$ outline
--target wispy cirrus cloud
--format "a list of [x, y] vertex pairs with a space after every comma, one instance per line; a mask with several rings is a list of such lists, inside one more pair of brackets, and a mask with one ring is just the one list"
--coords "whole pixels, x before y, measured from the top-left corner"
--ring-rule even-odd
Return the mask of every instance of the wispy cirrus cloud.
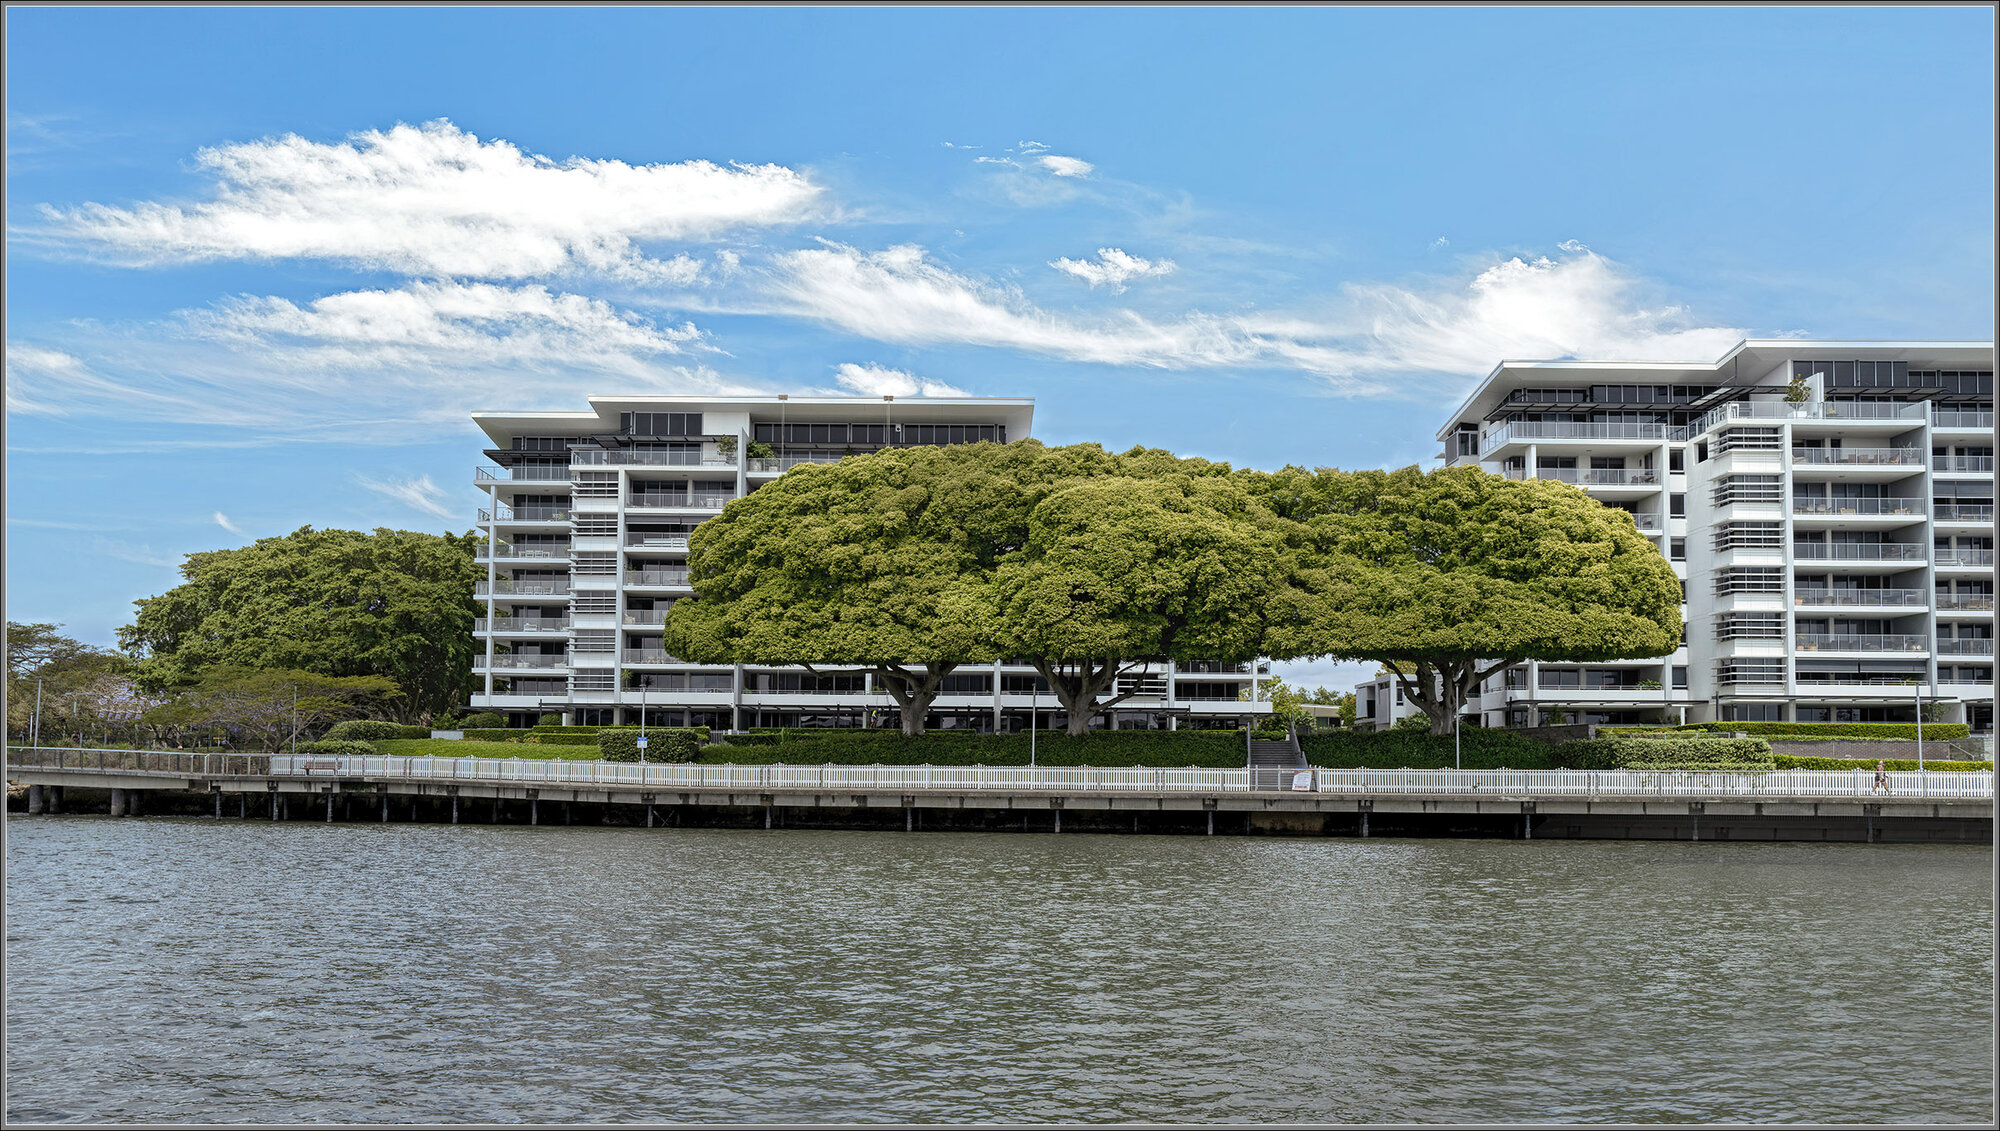
[[1124, 293], [1127, 284], [1133, 279], [1171, 274], [1176, 268], [1176, 263], [1166, 259], [1150, 260], [1129, 254], [1118, 248], [1101, 248], [1096, 260], [1078, 260], [1062, 257], [1049, 263], [1050, 267], [1085, 281], [1094, 289], [1101, 285], [1110, 287], [1113, 293]]
[[381, 480], [357, 474], [354, 481], [360, 486], [414, 510], [447, 519], [459, 517], [460, 511], [445, 502], [445, 492], [427, 475], [397, 480]]
[[94, 552], [107, 557], [142, 565], [170, 568], [178, 568], [182, 563], [180, 559], [172, 555], [156, 551], [149, 544], [135, 544], [99, 537], [92, 540], [91, 547]]
[[240, 536], [245, 536], [245, 531], [227, 517], [223, 512], [217, 511], [212, 516], [212, 521], [227, 532]]
[[1094, 171], [1095, 166], [1089, 162], [1074, 157], [1051, 154], [1045, 154], [1034, 158], [1034, 163], [1057, 177], [1086, 177]]
[[949, 384], [920, 377], [905, 371], [873, 364], [843, 363], [836, 368], [836, 380], [844, 391], [869, 395], [944, 397], [968, 397], [970, 393]]
[[823, 189], [804, 174], [781, 165], [717, 164], [707, 161], [641, 165], [575, 156], [559, 162], [526, 152], [503, 140], [482, 140], [445, 120], [357, 133], [337, 144], [290, 136], [202, 149], [195, 163], [214, 178], [214, 199], [192, 204], [146, 202], [127, 207], [93, 203], [67, 208], [42, 206], [43, 227], [15, 233], [16, 239], [87, 246], [115, 262], [139, 266], [220, 260], [317, 259], [413, 275], [523, 280], [586, 270], [641, 283], [686, 285], [700, 270], [685, 254], [663, 261], [641, 253], [645, 241], [703, 241], [736, 230], [798, 223], [822, 215]]

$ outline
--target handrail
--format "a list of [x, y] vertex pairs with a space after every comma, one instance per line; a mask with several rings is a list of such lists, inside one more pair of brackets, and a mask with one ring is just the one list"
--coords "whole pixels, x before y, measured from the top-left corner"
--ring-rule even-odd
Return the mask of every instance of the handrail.
[[[57, 748], [15, 748], [8, 751], [9, 767], [197, 776], [371, 777], [428, 780], [468, 780], [760, 790], [786, 789], [1127, 792], [1157, 794], [1267, 791], [1366, 794], [1481, 795], [1495, 798], [1660, 796], [1855, 797], [1881, 796], [1871, 767], [1848, 770], [1781, 770], [1757, 773], [1548, 770], [1311, 770], [1302, 790], [1292, 771], [1174, 767], [1096, 767], [674, 764], [447, 757], [255, 755]], [[1992, 799], [1993, 771], [1889, 771], [1888, 798]]]

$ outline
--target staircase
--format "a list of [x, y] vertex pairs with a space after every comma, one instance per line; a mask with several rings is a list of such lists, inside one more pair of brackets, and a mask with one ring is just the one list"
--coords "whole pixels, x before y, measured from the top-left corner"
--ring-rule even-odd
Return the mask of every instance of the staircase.
[[1292, 736], [1279, 740], [1250, 742], [1248, 756], [1252, 790], [1290, 790], [1294, 773], [1308, 768], [1307, 760]]

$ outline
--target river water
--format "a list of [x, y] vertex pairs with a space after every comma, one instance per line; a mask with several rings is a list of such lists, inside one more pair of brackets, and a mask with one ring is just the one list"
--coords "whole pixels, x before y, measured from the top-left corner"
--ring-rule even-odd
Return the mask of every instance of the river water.
[[11, 1122], [895, 1121], [1982, 1122], [1994, 1113], [1992, 853], [1989, 847], [698, 830], [283, 823], [61, 816], [9, 821], [6, 892], [7, 1111]]

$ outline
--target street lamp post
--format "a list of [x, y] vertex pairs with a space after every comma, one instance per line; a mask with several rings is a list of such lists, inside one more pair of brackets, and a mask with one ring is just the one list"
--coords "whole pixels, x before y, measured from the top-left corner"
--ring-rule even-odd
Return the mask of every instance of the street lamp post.
[[1916, 701], [1916, 731], [1918, 772], [1924, 772], [1923, 738], [1922, 726], [1923, 722], [1923, 701], [1921, 693], [1921, 684], [1916, 684], [1913, 689]]
[[1035, 767], [1037, 763], [1036, 743], [1037, 739], [1039, 704], [1039, 687], [1040, 677], [1037, 676], [1031, 686], [1031, 724], [1030, 767]]

